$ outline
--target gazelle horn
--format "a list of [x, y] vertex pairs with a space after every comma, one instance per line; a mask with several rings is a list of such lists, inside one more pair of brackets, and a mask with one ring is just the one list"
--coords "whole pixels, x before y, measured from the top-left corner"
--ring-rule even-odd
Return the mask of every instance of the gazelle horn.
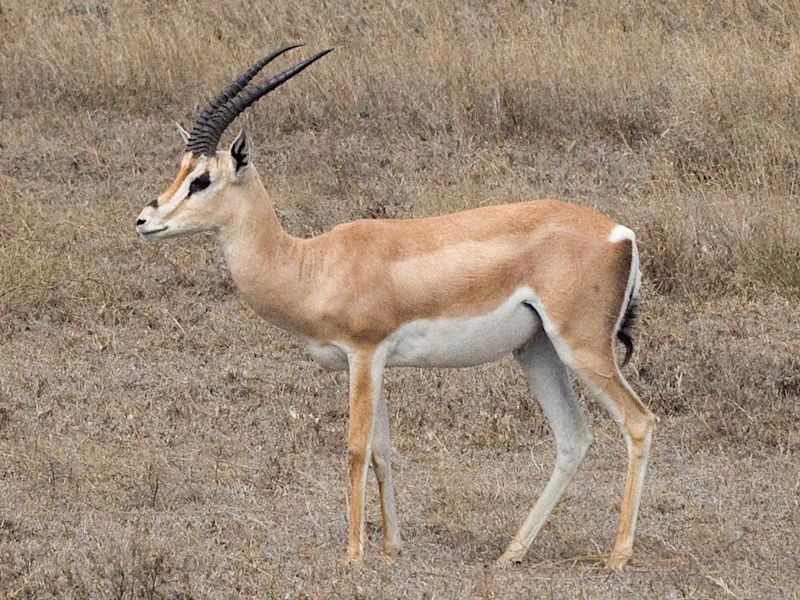
[[281, 85], [332, 50], [330, 49], [320, 52], [268, 80], [254, 86], [248, 87], [249, 82], [270, 62], [282, 54], [303, 44], [289, 44], [281, 47], [257, 62], [229, 85], [205, 106], [191, 131], [186, 150], [196, 155], [211, 156], [215, 151], [221, 135], [232, 121], [249, 106], [274, 89]]

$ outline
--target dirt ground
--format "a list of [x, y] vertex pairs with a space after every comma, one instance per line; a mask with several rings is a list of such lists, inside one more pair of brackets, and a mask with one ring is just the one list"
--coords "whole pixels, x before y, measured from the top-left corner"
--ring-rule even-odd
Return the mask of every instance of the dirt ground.
[[[800, 598], [800, 241], [796, 146], [755, 131], [755, 124], [779, 123], [786, 139], [799, 132], [800, 108], [770, 87], [769, 108], [741, 101], [751, 80], [730, 70], [735, 61], [717, 63], [727, 104], [710, 90], [699, 109], [685, 111], [640, 81], [663, 67], [678, 90], [698, 47], [709, 54], [727, 34], [767, 31], [727, 50], [774, 68], [760, 73], [797, 92], [797, 42], [784, 42], [798, 22], [783, 8], [784, 25], [733, 2], [730, 13], [696, 10], [683, 16], [686, 27], [663, 32], [677, 11], [667, 3], [578, 9], [566, 3], [497, 4], [496, 13], [464, 16], [445, 3], [433, 2], [384, 9], [343, 6], [298, 4], [299, 16], [279, 11], [269, 27], [337, 43], [330, 62], [262, 102], [245, 120], [255, 141], [256, 163], [288, 231], [306, 237], [352, 218], [423, 216], [488, 203], [555, 195], [600, 208], [638, 231], [643, 263], [643, 300], [634, 357], [624, 373], [659, 419], [643, 495], [633, 560], [622, 574], [601, 567], [614, 535], [626, 464], [624, 442], [596, 403], [586, 399], [597, 442], [522, 564], [502, 570], [494, 563], [550, 476], [554, 458], [553, 438], [512, 359], [468, 370], [390, 370], [386, 380], [403, 551], [390, 565], [380, 560], [381, 534], [374, 478], [369, 475], [367, 559], [355, 568], [342, 563], [346, 541], [346, 377], [316, 366], [294, 339], [256, 318], [236, 295], [213, 235], [146, 245], [135, 237], [133, 220], [176, 172], [182, 146], [169, 117], [189, 120], [200, 102], [258, 52], [261, 43], [229, 41], [237, 60], [215, 63], [213, 81], [202, 76], [203, 54], [188, 45], [189, 76], [149, 19], [174, 13], [177, 41], [191, 39], [192, 15], [220, 9], [183, 1], [165, 7], [121, 1], [65, 3], [65, 9], [0, 1], [3, 83], [0, 93], [0, 598]], [[521, 22], [506, 38], [555, 35], [575, 67], [562, 75], [563, 114], [545, 93], [541, 108], [555, 115], [549, 129], [516, 94], [535, 93], [539, 87], [506, 87], [495, 125], [490, 105], [456, 106], [449, 122], [448, 98], [479, 94], [455, 69], [427, 88], [441, 45], [391, 60], [406, 47], [377, 33], [417, 27], [432, 40], [452, 30], [456, 47], [484, 57], [503, 22]], [[631, 86], [596, 90], [581, 32], [603, 45], [595, 51], [606, 58], [640, 50], [637, 64], [609, 61], [608, 77]], [[231, 29], [253, 32], [246, 3], [232, 3], [217, 34], [198, 28], [196, 45], [223, 46]], [[746, 120], [754, 142], [737, 141], [729, 155], [710, 151], [716, 134]], [[623, 38], [598, 41], [634, 11], [656, 24]], [[616, 113], [654, 121], [653, 127], [610, 125], [599, 107], [616, 104]], [[138, 73], [163, 51], [163, 82]], [[358, 20], [364, 37], [353, 40], [338, 13]], [[120, 41], [112, 53], [78, 32]], [[514, 11], [533, 11], [542, 22], [513, 20]], [[382, 53], [375, 64], [363, 58], [370, 43]], [[557, 80], [542, 57], [541, 81]]]

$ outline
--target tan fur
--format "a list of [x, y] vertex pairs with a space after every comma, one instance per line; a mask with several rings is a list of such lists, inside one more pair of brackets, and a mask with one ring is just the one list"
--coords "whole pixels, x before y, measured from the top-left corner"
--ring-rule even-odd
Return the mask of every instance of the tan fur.
[[363, 352], [354, 357], [350, 367], [351, 388], [350, 397], [348, 433], [348, 460], [350, 487], [350, 514], [347, 558], [351, 561], [359, 560], [363, 553], [363, 530], [365, 489], [364, 484], [372, 434], [375, 394], [375, 388], [371, 373], [373, 355], [369, 352]]
[[[628, 440], [630, 461], [616, 544], [609, 565], [619, 569], [630, 556], [640, 490], [654, 418], [625, 383], [612, 354], [615, 330], [628, 299], [634, 247], [631, 240], [608, 241], [617, 224], [592, 209], [552, 199], [485, 207], [433, 218], [400, 220], [362, 220], [344, 224], [313, 239], [294, 239], [282, 229], [257, 173], [252, 166], [237, 174], [229, 153], [219, 152], [204, 165], [190, 155], [185, 156], [177, 179], [160, 198], [160, 204], [175, 203], [169, 215], [160, 215], [160, 207], [146, 207], [140, 216], [142, 231], [168, 226], [169, 231], [154, 231], [153, 238], [217, 228], [236, 285], [250, 305], [263, 317], [319, 346], [333, 345], [347, 350], [351, 376], [348, 457], [351, 494], [348, 560], [358, 560], [362, 555], [364, 481], [369, 456], [380, 469], [379, 480], [387, 551], [399, 548], [388, 458], [388, 425], [380, 389], [383, 343], [404, 325], [415, 321], [477, 317], [499, 308], [518, 288], [534, 290], [560, 358], [597, 391]], [[181, 199], [175, 197], [187, 176], [200, 167], [208, 171], [216, 187], [210, 198], [200, 193]], [[502, 558], [519, 560], [527, 546], [514, 541]], [[380, 449], [370, 449], [378, 408]]]
[[[514, 289], [526, 284], [536, 291], [560, 329], [588, 311], [587, 321], [595, 314], [597, 298], [610, 297], [608, 312], [594, 327], [605, 327], [604, 336], [609, 340], [626, 285], [615, 272], [630, 258], [630, 245], [609, 243], [605, 240], [616, 224], [590, 209], [553, 200], [481, 208], [441, 217], [398, 221], [366, 220], [345, 224], [311, 240], [297, 240], [278, 232], [277, 218], [263, 206], [241, 212], [238, 223], [222, 235], [231, 242], [232, 274], [248, 300], [266, 317], [278, 317], [282, 323], [300, 334], [320, 342], [341, 341], [355, 345], [378, 344], [402, 324], [415, 319], [471, 316], [485, 313], [502, 303]], [[255, 223], [268, 223], [261, 232], [253, 231]], [[269, 264], [270, 276], [257, 276]], [[291, 259], [275, 264], [274, 258]]]
[[197, 158], [190, 154], [186, 154], [182, 160], [181, 167], [177, 176], [171, 185], [158, 198], [158, 203], [163, 204], [173, 197], [182, 185], [186, 178], [194, 169], [197, 165]]
[[[630, 242], [611, 244], [606, 239], [617, 224], [593, 209], [552, 199], [485, 207], [428, 219], [388, 220], [361, 220], [341, 225], [311, 240], [292, 238], [281, 229], [259, 177], [251, 168], [246, 181], [225, 190], [216, 204], [227, 205], [223, 215], [231, 221], [220, 225], [235, 281], [254, 308], [267, 318], [275, 318], [297, 333], [323, 343], [336, 340], [359, 344], [377, 344], [404, 323], [414, 319], [479, 315], [499, 305], [516, 288], [527, 284], [539, 295], [559, 329], [579, 325], [573, 320], [584, 314], [594, 328], [603, 327], [605, 337], [609, 337], [618, 313], [630, 265]], [[161, 205], [170, 199], [196, 165], [195, 157], [184, 159], [179, 176], [160, 198]], [[595, 320], [597, 298], [611, 298], [603, 319]], [[251, 197], [263, 198], [262, 202], [250, 202]]]

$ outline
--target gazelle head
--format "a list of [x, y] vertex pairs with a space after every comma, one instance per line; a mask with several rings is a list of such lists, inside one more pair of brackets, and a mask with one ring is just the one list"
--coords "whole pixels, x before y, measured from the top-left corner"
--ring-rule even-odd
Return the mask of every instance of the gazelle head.
[[289, 44], [281, 47], [253, 65], [206, 105], [197, 119], [190, 133], [178, 126], [185, 143], [185, 150], [178, 175], [168, 189], [143, 208], [136, 221], [137, 233], [148, 239], [160, 239], [223, 227], [237, 205], [231, 199], [238, 196], [252, 169], [250, 145], [244, 131], [240, 132], [227, 151], [217, 151], [217, 145], [223, 132], [238, 115], [262, 97], [288, 80], [332, 50], [325, 50], [265, 81], [249, 86], [250, 81], [273, 59], [302, 44]]

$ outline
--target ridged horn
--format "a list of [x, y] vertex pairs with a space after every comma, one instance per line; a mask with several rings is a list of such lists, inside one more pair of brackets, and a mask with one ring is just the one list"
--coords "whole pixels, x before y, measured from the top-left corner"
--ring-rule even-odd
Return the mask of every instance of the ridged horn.
[[332, 50], [325, 50], [289, 68], [272, 78], [249, 88], [248, 83], [270, 62], [282, 54], [303, 44], [286, 44], [257, 62], [229, 85], [205, 106], [192, 129], [186, 150], [196, 155], [213, 155], [223, 132], [238, 115], [257, 100], [284, 83]]
[[285, 44], [255, 63], [225, 88], [214, 98], [207, 103], [198, 117], [187, 141], [186, 150], [196, 154], [205, 154], [210, 140], [211, 124], [214, 116], [221, 106], [232, 99], [270, 62], [282, 54], [304, 44]]

